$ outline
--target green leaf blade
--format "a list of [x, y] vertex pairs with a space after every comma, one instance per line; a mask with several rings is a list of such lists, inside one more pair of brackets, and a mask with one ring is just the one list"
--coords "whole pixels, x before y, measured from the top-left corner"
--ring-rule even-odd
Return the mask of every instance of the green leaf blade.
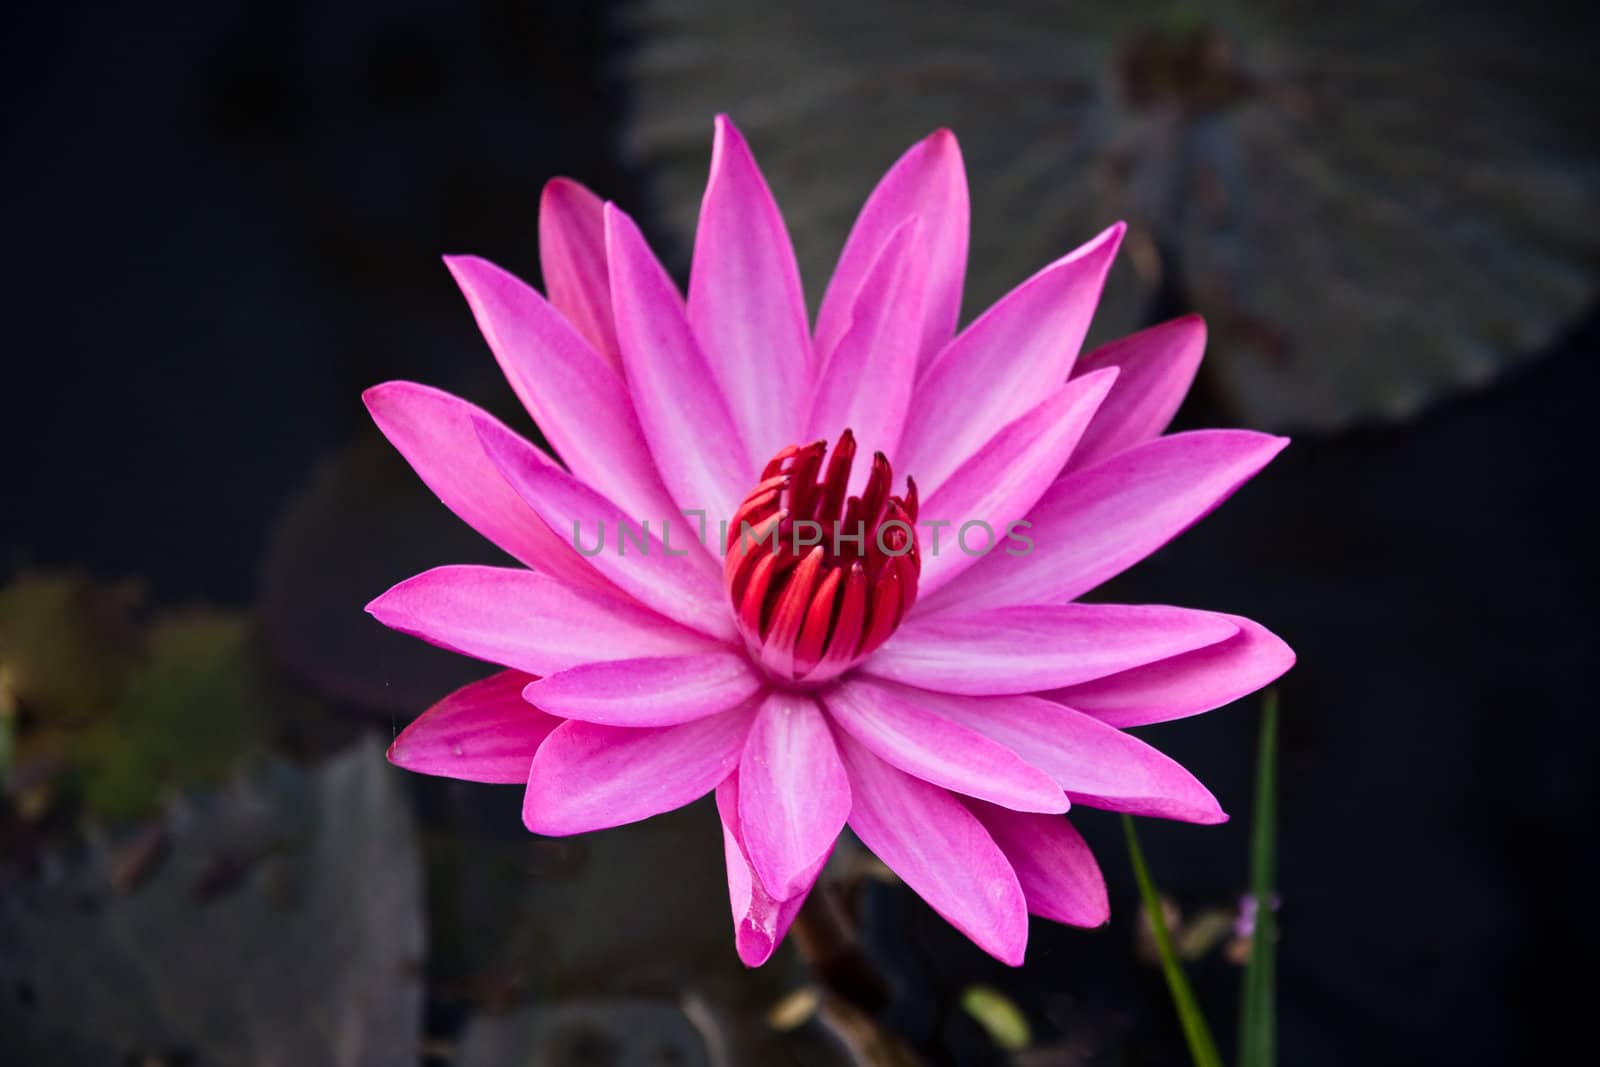
[[1214, 1041], [1194, 994], [1175, 952], [1162, 910], [1161, 903], [1146, 866], [1131, 817], [1124, 815], [1123, 822], [1129, 851], [1144, 908], [1150, 924], [1168, 987], [1195, 1067], [1222, 1067], [1222, 1062]]
[[1273, 1067], [1275, 1060], [1275, 965], [1276, 945], [1275, 874], [1278, 702], [1276, 690], [1265, 693], [1259, 737], [1254, 815], [1251, 846], [1251, 891], [1255, 901], [1255, 917], [1249, 961], [1245, 972], [1241, 1012], [1239, 1043], [1239, 1067]]

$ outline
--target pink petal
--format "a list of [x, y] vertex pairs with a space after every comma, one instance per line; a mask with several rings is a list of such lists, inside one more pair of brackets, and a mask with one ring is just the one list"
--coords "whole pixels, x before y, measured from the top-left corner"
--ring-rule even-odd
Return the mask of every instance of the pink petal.
[[828, 855], [851, 809], [850, 787], [831, 732], [815, 700], [806, 694], [769, 692], [757, 712], [739, 764], [739, 802], [743, 848], [762, 885], [780, 900], [802, 893], [815, 878], [817, 866]]
[[911, 691], [857, 676], [829, 690], [823, 700], [836, 723], [882, 760], [928, 783], [1017, 810], [1059, 813], [1068, 810], [1068, 801], [1054, 781], [1004, 746], [919, 705]]
[[1281, 639], [1253, 621], [1238, 616], [1224, 616], [1240, 628], [1238, 634], [1217, 644], [1078, 685], [1040, 694], [1091, 715], [1113, 726], [1125, 728], [1187, 717], [1217, 708], [1263, 688], [1287, 671], [1295, 663], [1295, 654]]
[[605, 725], [640, 727], [675, 725], [731, 709], [758, 693], [764, 682], [742, 652], [715, 652], [689, 656], [639, 658], [583, 664], [528, 683], [522, 697], [557, 716]]
[[1227, 818], [1211, 793], [1181, 765], [1135, 737], [1070, 708], [1030, 695], [975, 699], [936, 694], [917, 694], [916, 699], [947, 717], [1005, 745], [1058, 782], [1074, 804], [1199, 823], [1219, 823]]
[[621, 361], [613, 318], [606, 253], [603, 201], [582, 185], [569, 179], [557, 178], [547, 183], [541, 196], [539, 219], [539, 245], [542, 273], [550, 303], [570, 322], [615, 372], [621, 372]]
[[703, 653], [719, 649], [715, 643], [656, 614], [619, 593], [572, 586], [541, 572], [487, 566], [461, 565], [436, 568], [401, 582], [371, 602], [366, 609], [386, 626], [459, 653], [542, 676], [592, 661]]
[[1216, 430], [1176, 434], [1135, 446], [1092, 468], [1068, 473], [1048, 489], [1027, 516], [1028, 527], [1020, 532], [1032, 541], [1031, 551], [1009, 554], [1016, 541], [978, 562], [942, 590], [919, 601], [919, 610], [932, 613], [979, 610], [1008, 604], [1057, 603], [1072, 600], [1133, 565], [1199, 521], [1249, 479], [1286, 445], [1286, 439], [1243, 431]]
[[849, 823], [863, 843], [936, 911], [981, 948], [1011, 966], [1021, 965], [1028, 935], [1026, 902], [1012, 866], [979, 821], [949, 792], [891, 767], [843, 732], [837, 737], [852, 789], [853, 803]]
[[780, 448], [797, 440], [815, 372], [805, 303], [793, 248], [778, 207], [744, 139], [726, 116], [717, 116], [710, 172], [697, 228], [688, 297], [688, 319], [747, 448], [746, 459], [756, 472]]
[[539, 834], [562, 836], [622, 825], [681, 807], [710, 792], [735, 769], [751, 721], [750, 709], [742, 708], [678, 725], [648, 728], [615, 727], [570, 720], [553, 731], [533, 760], [524, 801], [523, 820], [528, 829]]
[[1073, 371], [1075, 376], [1112, 366], [1120, 367], [1121, 375], [1069, 463], [1069, 469], [1087, 468], [1125, 449], [1158, 437], [1172, 421], [1193, 381], [1205, 347], [1206, 327], [1199, 315], [1181, 317], [1106, 344], [1081, 357]]
[[1117, 375], [1114, 367], [1063, 384], [1038, 406], [1003, 429], [957, 470], [923, 506], [917, 524], [932, 533], [933, 523], [948, 523], [943, 544], [932, 538], [923, 546], [919, 596], [927, 596], [993, 552], [1006, 561], [1005, 549], [1021, 546], [1008, 538], [1013, 524], [1024, 518], [1055, 480]]
[[660, 614], [713, 637], [732, 641], [738, 635], [717, 566], [694, 539], [695, 528], [687, 518], [663, 529], [670, 541], [674, 529], [679, 534], [674, 544], [666, 544], [649, 530], [648, 519], [636, 519], [572, 476], [548, 464], [531, 463], [504, 429], [485, 422], [480, 426], [484, 450], [505, 479], [552, 530], [571, 535], [588, 562], [620, 588]]
[[713, 529], [719, 520], [732, 517], [740, 500], [753, 485], [761, 467], [751, 465], [747, 447], [720, 389], [706, 387], [717, 380], [691, 329], [675, 286], [645, 243], [634, 221], [610, 203], [605, 208], [608, 259], [618, 340], [630, 393], [658, 470], [679, 508], [706, 511]]
[[477, 782], [498, 783], [525, 783], [534, 754], [542, 742], [562, 721], [527, 703], [520, 693], [533, 676], [519, 671], [504, 671], [459, 689], [432, 706], [400, 733], [388, 750], [388, 760], [397, 766], [420, 773]]
[[1109, 920], [1109, 905], [1106, 884], [1091, 850], [1068, 820], [1060, 816], [1017, 812], [971, 799], [965, 803], [984, 826], [1012, 864], [1027, 901], [1029, 912], [1057, 922], [1084, 927], [1098, 927]]
[[[847, 328], [822, 371], [802, 440], [836, 440], [845, 428], [853, 430], [861, 456], [880, 451], [892, 456], [898, 444], [916, 371], [922, 324], [920, 300], [927, 263], [918, 223], [911, 220], [893, 233], [863, 280]], [[852, 491], [860, 492], [871, 466], [858, 462], [853, 473]]]
[[822, 301], [817, 318], [814, 348], [824, 365], [851, 326], [874, 266], [895, 232], [909, 219], [919, 220], [923, 231], [923, 256], [926, 261], [918, 336], [918, 365], [926, 365], [950, 341], [958, 321], [968, 243], [969, 207], [966, 180], [959, 147], [951, 131], [940, 129], [912, 147], [887, 172], [867, 200], [850, 233]]
[[993, 608], [984, 611], [913, 616], [860, 668], [874, 675], [941, 692], [977, 695], [1027, 693], [1076, 684], [1223, 641], [1238, 630], [1227, 618], [1191, 609], [1151, 605], [1067, 604]]
[[929, 366], [916, 386], [895, 466], [914, 477], [925, 495], [935, 493], [947, 477], [1005, 426], [1021, 416], [1066, 381], [1086, 332], [1124, 228], [1120, 223], [1081, 248], [1049, 266], [1009, 293], [957, 336]]
[[[571, 542], [546, 526], [508, 484], [482, 450], [475, 427], [477, 421], [495, 422], [491, 416], [464, 400], [423, 385], [395, 381], [368, 388], [362, 397], [379, 429], [448, 508], [486, 538], [518, 560], [574, 584], [603, 588], [609, 584], [575, 552]], [[532, 463], [548, 461], [540, 451], [502, 427]]]
[[807, 872], [802, 888], [791, 897], [781, 900], [773, 898], [756, 875], [746, 852], [741, 825], [741, 787], [739, 773], [735, 772], [716, 788], [716, 801], [723, 828], [730, 901], [735, 929], [736, 948], [742, 962], [751, 967], [759, 966], [769, 959], [801, 908], [826, 859], [826, 855]]
[[653, 464], [621, 373], [610, 365], [531, 287], [488, 261], [469, 256], [446, 257], [446, 263], [466, 297], [482, 333], [513, 388], [545, 436], [575, 475], [638, 517], [662, 519], [679, 514]]

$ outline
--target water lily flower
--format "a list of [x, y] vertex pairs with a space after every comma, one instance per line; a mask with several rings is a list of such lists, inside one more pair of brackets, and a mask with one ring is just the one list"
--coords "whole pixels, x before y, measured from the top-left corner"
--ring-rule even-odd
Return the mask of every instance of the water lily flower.
[[845, 826], [938, 912], [990, 954], [1015, 966], [1024, 956], [1029, 914], [1089, 927], [1107, 920], [1106, 889], [1094, 859], [1063, 813], [1075, 805], [1204, 823], [1226, 819], [1215, 798], [1182, 766], [1124, 730], [1215, 709], [1276, 679], [1294, 660], [1284, 642], [1244, 617], [1178, 607], [1085, 603], [1080, 597], [1158, 548], [1217, 506], [1284, 446], [1284, 439], [1234, 430], [1162, 435], [1195, 373], [1205, 336], [1199, 319], [1182, 318], [1079, 355], [1122, 229], [1116, 226], [1041, 270], [957, 333], [968, 236], [967, 188], [956, 138], [940, 130], [904, 153], [865, 202], [811, 326], [789, 237], [768, 186], [735, 126], [719, 117], [685, 298], [622, 210], [566, 179], [544, 189], [539, 226], [546, 295], [473, 256], [447, 260], [500, 367], [556, 454], [547, 454], [480, 409], [423, 385], [391, 381], [364, 395], [377, 424], [442, 501], [521, 566], [443, 566], [399, 583], [368, 606], [383, 624], [505, 669], [444, 698], [395, 739], [390, 760], [415, 772], [525, 785], [523, 821], [535, 833], [566, 836], [634, 822], [714, 794], [722, 823], [737, 953], [760, 965], [782, 939]]

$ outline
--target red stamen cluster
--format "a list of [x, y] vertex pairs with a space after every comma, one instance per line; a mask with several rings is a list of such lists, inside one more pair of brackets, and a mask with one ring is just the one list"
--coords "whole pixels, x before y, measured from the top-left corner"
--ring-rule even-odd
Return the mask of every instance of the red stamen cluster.
[[746, 498], [728, 528], [724, 575], [738, 623], [751, 652], [775, 680], [814, 684], [836, 676], [888, 639], [914, 603], [920, 570], [915, 529], [918, 505], [915, 483], [908, 477], [905, 497], [890, 496], [892, 471], [885, 455], [876, 452], [863, 494], [845, 499], [856, 446], [848, 428], [841, 436], [823, 473], [827, 442], [785, 447], [765, 466], [759, 483]]

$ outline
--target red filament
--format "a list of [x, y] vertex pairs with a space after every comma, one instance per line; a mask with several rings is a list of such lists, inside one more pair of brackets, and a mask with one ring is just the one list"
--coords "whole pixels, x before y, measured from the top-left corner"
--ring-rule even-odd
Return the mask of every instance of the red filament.
[[776, 681], [814, 684], [836, 676], [883, 643], [896, 629], [914, 603], [920, 567], [915, 530], [918, 503], [915, 483], [908, 478], [904, 497], [891, 495], [892, 472], [886, 456], [876, 452], [866, 486], [860, 495], [845, 497], [857, 445], [847, 428], [829, 456], [826, 441], [782, 448], [772, 459], [728, 526], [724, 576], [739, 626], [753, 655]]

